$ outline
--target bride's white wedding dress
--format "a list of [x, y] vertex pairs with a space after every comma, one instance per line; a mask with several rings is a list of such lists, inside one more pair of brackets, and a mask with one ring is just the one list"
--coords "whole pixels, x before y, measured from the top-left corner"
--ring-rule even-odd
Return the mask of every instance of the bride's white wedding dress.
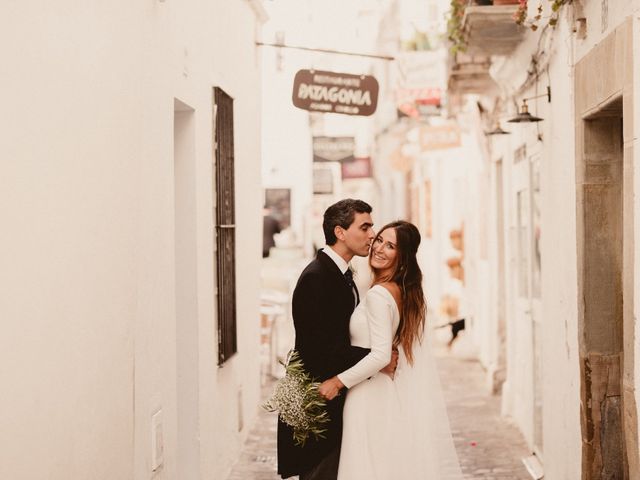
[[341, 381], [349, 388], [343, 413], [343, 433], [338, 476], [338, 480], [393, 480], [397, 479], [418, 480], [463, 480], [449, 428], [448, 419], [434, 362], [425, 339], [422, 344], [414, 344], [414, 366], [409, 365], [401, 347], [395, 379], [379, 372], [389, 361], [394, 336], [399, 324], [399, 313], [393, 295], [383, 286], [377, 285], [369, 290], [352, 315], [350, 322], [351, 344], [371, 349], [371, 353], [350, 369], [338, 375]]

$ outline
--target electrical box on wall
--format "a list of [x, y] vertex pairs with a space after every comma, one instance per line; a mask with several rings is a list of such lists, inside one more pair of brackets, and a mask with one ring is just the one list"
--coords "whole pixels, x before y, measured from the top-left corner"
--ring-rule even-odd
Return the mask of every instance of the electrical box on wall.
[[151, 423], [151, 465], [152, 471], [158, 470], [163, 464], [163, 452], [164, 448], [163, 441], [163, 423], [162, 410], [160, 410], [152, 416]]

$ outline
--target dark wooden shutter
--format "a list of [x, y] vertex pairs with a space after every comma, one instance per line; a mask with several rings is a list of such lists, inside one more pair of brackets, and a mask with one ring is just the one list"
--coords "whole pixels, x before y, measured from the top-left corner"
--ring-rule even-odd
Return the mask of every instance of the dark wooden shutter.
[[237, 352], [236, 303], [235, 252], [235, 216], [234, 153], [233, 99], [217, 86], [214, 90], [215, 136], [214, 142], [215, 150], [215, 162], [216, 222], [217, 268], [218, 349], [218, 364], [221, 365]]

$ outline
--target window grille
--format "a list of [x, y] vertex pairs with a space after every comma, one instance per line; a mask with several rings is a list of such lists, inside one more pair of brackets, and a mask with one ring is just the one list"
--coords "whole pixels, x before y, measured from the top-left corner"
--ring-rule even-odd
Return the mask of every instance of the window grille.
[[214, 90], [214, 131], [216, 216], [217, 276], [216, 282], [217, 290], [218, 336], [218, 365], [221, 365], [237, 352], [236, 303], [235, 246], [235, 201], [234, 172], [234, 137], [233, 114], [233, 99], [217, 86]]

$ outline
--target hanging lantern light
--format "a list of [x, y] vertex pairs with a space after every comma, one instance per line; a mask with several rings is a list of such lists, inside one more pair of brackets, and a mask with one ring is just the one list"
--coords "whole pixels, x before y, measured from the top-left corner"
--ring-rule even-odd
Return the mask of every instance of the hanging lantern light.
[[543, 118], [537, 117], [531, 114], [528, 110], [527, 100], [530, 100], [542, 97], [547, 97], [549, 103], [551, 100], [551, 93], [550, 86], [547, 86], [547, 90], [545, 94], [538, 95], [533, 97], [524, 98], [518, 114], [513, 118], [506, 121], [513, 123], [525, 123], [538, 122], [543, 120]]
[[506, 121], [513, 123], [521, 123], [538, 122], [543, 120], [542, 118], [534, 116], [528, 111], [528, 107], [525, 99], [524, 99], [519, 111], [518, 115]]
[[507, 135], [511, 133], [511, 132], [503, 130], [501, 127], [499, 122], [496, 122], [493, 128], [489, 131], [484, 134], [488, 136], [499, 135]]

